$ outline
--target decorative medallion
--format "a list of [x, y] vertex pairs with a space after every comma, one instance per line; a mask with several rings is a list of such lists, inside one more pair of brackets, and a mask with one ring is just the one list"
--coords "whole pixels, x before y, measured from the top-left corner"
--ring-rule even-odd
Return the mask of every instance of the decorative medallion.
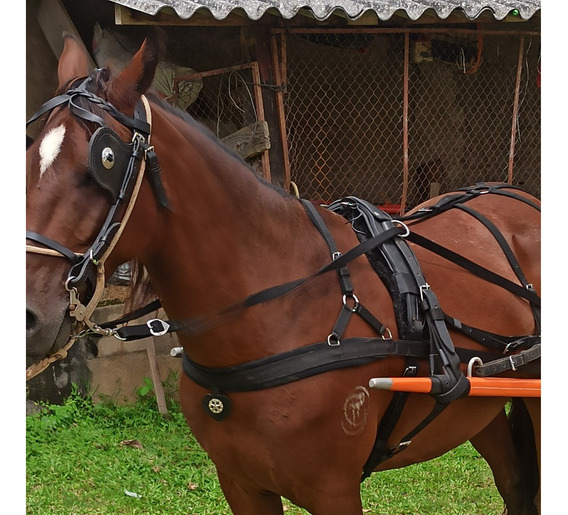
[[213, 394], [207, 394], [202, 397], [202, 405], [207, 414], [208, 414], [217, 421], [222, 421], [229, 415], [232, 405], [230, 398], [222, 394], [217, 393]]
[[115, 158], [113, 150], [109, 147], [105, 147], [102, 151], [101, 156], [101, 160], [103, 165], [105, 169], [110, 169], [114, 166], [115, 162]]

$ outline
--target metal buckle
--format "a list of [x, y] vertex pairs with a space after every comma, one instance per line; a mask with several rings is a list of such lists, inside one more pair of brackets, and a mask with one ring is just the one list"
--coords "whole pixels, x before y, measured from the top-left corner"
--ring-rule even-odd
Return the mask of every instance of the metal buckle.
[[[343, 295], [342, 299], [344, 307], [352, 312], [357, 312], [360, 303], [357, 297], [354, 293], [349, 293]], [[353, 307], [348, 306], [348, 299], [351, 299], [353, 302]]]
[[333, 333], [332, 333], [328, 336], [327, 341], [328, 345], [331, 347], [337, 346], [341, 345], [341, 341], [339, 336], [337, 334]]
[[144, 144], [146, 141], [145, 137], [140, 133], [138, 131], [134, 130], [132, 140], [131, 138], [131, 142], [134, 144], [137, 143], [140, 145]]
[[424, 283], [426, 284], [420, 285], [420, 296], [421, 300], [424, 300], [424, 292], [428, 290], [430, 290], [430, 286], [428, 283]]
[[[170, 327], [170, 325], [164, 321], [160, 319], [153, 319], [146, 322], [146, 324], [150, 331], [151, 335], [156, 336], [161, 336], [167, 333], [167, 332]], [[154, 323], [159, 323], [163, 326], [160, 330], [156, 330], [152, 327]]]

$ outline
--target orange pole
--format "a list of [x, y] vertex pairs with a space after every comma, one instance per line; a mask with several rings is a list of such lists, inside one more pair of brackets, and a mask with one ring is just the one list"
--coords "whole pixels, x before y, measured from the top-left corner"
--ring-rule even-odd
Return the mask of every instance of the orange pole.
[[[469, 396], [506, 397], [541, 397], [541, 379], [496, 378], [474, 377], [468, 377], [470, 384], [470, 389]], [[374, 378], [369, 381], [370, 388], [394, 391], [400, 391], [414, 393], [430, 393], [432, 389], [432, 380], [428, 377], [416, 377], [412, 378], [400, 377], [393, 378]]]

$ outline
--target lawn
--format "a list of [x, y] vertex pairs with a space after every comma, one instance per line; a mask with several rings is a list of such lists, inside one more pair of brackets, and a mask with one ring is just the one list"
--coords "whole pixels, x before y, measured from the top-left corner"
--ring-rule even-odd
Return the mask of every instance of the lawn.
[[[26, 446], [26, 497], [27, 513], [39, 514], [203, 514], [210, 515], [231, 514], [217, 480], [214, 466], [192, 435], [176, 402], [169, 401], [167, 418], [159, 414], [150, 396], [145, 396], [134, 405], [120, 406], [109, 402], [93, 403], [91, 399], [72, 394], [63, 406], [47, 406], [38, 414], [27, 417]], [[504, 505], [493, 483], [490, 468], [468, 442], [436, 460], [402, 469], [373, 474], [361, 487], [364, 513], [376, 515], [427, 514], [502, 514]], [[286, 514], [307, 514], [284, 499]]]

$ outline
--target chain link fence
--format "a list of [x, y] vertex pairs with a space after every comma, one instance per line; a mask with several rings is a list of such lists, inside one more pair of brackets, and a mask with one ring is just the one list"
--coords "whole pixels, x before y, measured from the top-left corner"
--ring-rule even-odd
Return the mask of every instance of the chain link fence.
[[540, 35], [531, 33], [462, 30], [438, 32], [434, 29], [413, 32], [392, 30], [388, 31], [282, 31], [277, 33], [281, 57], [291, 180], [296, 184], [302, 197], [327, 202], [348, 195], [359, 196], [396, 213], [403, 204], [405, 210], [436, 194], [481, 181], [503, 181], [522, 186], [536, 196], [540, 196]]
[[269, 145], [268, 130], [265, 121], [257, 62], [178, 77], [177, 81], [181, 84], [197, 80], [202, 81], [202, 90], [186, 111], [203, 124], [229, 147], [249, 163], [258, 174], [270, 178], [267, 150]]

